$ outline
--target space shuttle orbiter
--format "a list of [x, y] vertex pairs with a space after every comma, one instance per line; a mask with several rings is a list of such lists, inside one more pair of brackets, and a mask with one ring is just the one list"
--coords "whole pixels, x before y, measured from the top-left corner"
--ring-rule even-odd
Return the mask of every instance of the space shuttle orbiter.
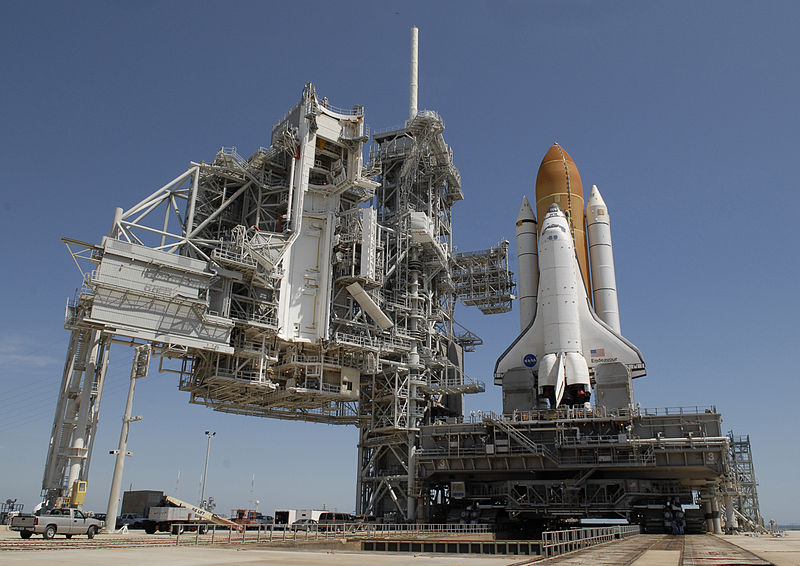
[[[555, 144], [545, 157], [537, 181], [537, 205], [550, 203], [536, 233], [537, 223], [527, 199], [523, 200], [517, 220], [517, 241], [519, 264], [519, 286], [522, 333], [498, 359], [495, 369], [495, 383], [501, 385], [507, 372], [529, 372], [535, 385], [537, 399], [548, 399], [551, 409], [561, 404], [590, 406], [592, 376], [601, 364], [623, 369], [631, 378], [645, 375], [644, 361], [638, 349], [620, 334], [613, 258], [607, 208], [596, 186], [592, 190], [586, 211], [589, 239], [589, 254], [584, 243], [579, 252], [574, 237], [583, 237], [584, 218], [582, 189], [575, 165], [563, 149]], [[588, 274], [582, 273], [580, 264], [581, 250], [588, 263], [590, 255], [595, 312], [587, 296]], [[553, 154], [564, 162], [554, 175], [542, 175], [542, 169]], [[580, 203], [580, 215], [570, 212], [568, 206]], [[556, 204], [560, 199], [566, 206], [567, 214]], [[581, 230], [574, 230], [577, 219]], [[532, 302], [534, 288], [536, 300]]]

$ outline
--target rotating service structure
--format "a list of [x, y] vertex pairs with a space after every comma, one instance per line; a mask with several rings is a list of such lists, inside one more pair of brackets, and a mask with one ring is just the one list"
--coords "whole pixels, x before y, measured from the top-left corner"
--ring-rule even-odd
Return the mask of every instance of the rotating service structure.
[[[188, 169], [129, 209], [116, 208], [110, 233], [97, 244], [63, 239], [82, 271], [83, 285], [67, 306], [65, 327], [72, 332], [43, 480], [43, 496], [50, 502], [68, 494], [75, 480], [87, 479], [111, 343], [151, 344], [161, 371], [175, 374], [190, 401], [226, 413], [359, 426], [357, 510], [397, 521], [415, 517], [413, 460], [419, 426], [443, 416], [461, 418], [464, 394], [484, 391], [483, 383], [464, 375], [464, 353], [481, 344], [480, 338], [457, 323], [453, 311], [459, 294], [489, 313], [510, 310], [513, 286], [506, 255], [508, 243], [457, 259], [452, 244], [451, 206], [463, 198], [461, 179], [443, 135], [444, 123], [434, 111], [417, 112], [402, 128], [376, 134], [367, 165], [363, 161], [363, 146], [369, 139], [363, 107], [335, 108], [307, 83], [300, 101], [272, 128], [271, 143], [244, 159], [233, 147], [223, 147], [210, 162], [192, 162]], [[478, 272], [492, 274], [490, 285], [473, 277]]]

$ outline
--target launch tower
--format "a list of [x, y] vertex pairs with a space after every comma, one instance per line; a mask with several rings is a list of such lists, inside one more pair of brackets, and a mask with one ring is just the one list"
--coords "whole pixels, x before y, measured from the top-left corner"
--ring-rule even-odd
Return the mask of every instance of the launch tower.
[[416, 109], [416, 27], [412, 33], [412, 92], [410, 116], [404, 127], [376, 134], [368, 163], [363, 162], [363, 146], [370, 140], [362, 106], [336, 108], [307, 84], [298, 103], [272, 128], [270, 144], [243, 158], [234, 147], [223, 147], [210, 162], [194, 162], [175, 178], [128, 209], [116, 208], [109, 234], [98, 244], [64, 240], [82, 271], [83, 283], [76, 297], [67, 304], [66, 327], [71, 333], [43, 482], [43, 496], [50, 502], [69, 494], [75, 480], [87, 480], [111, 343], [151, 344], [161, 371], [175, 374], [190, 401], [218, 411], [255, 416], [358, 426], [357, 511], [393, 520], [414, 520], [418, 496], [414, 472], [419, 426], [437, 419], [461, 419], [464, 394], [484, 391], [484, 384], [464, 374], [464, 354], [482, 343], [479, 337], [458, 324], [454, 312], [458, 295], [487, 312], [505, 312], [511, 308], [513, 282], [508, 267], [506, 242], [483, 252], [454, 255], [451, 207], [464, 198], [452, 151], [443, 139], [444, 123], [438, 113]]

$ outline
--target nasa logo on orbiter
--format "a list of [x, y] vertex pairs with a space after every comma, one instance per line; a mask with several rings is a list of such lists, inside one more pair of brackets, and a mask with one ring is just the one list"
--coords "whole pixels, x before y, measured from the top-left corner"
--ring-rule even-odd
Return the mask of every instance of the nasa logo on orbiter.
[[533, 354], [527, 354], [523, 359], [524, 365], [530, 368], [531, 368], [535, 366], [537, 362], [537, 357]]

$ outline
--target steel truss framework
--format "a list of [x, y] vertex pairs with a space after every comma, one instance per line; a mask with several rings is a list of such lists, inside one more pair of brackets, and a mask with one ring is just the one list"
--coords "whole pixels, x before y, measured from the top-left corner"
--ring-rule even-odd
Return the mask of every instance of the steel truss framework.
[[[271, 143], [245, 159], [233, 147], [223, 147], [211, 162], [192, 162], [184, 172], [128, 209], [116, 209], [110, 234], [97, 245], [64, 239], [84, 278], [78, 293], [67, 305], [66, 328], [72, 332], [43, 482], [43, 493], [50, 502], [69, 493], [75, 479], [87, 479], [110, 343], [151, 344], [162, 372], [174, 373], [191, 401], [219, 411], [275, 418], [359, 426], [357, 510], [391, 518], [413, 519], [419, 493], [414, 486], [413, 461], [419, 427], [438, 418], [462, 418], [462, 394], [483, 391], [483, 384], [464, 376], [462, 355], [482, 342], [453, 319], [457, 292], [453, 277], [451, 206], [463, 198], [458, 172], [442, 136], [444, 124], [435, 112], [422, 112], [402, 129], [376, 136], [370, 163], [363, 163], [362, 146], [368, 139], [362, 106], [340, 110], [317, 98], [313, 85], [307, 84], [300, 102], [273, 127]], [[479, 301], [480, 290], [469, 295]]]
[[732, 470], [733, 482], [732, 497], [725, 497], [725, 505], [733, 505], [734, 514], [738, 512], [740, 518], [744, 520], [748, 528], [764, 528], [764, 521], [761, 515], [757, 491], [757, 483], [749, 435], [737, 436], [729, 431], [730, 443], [730, 459]]
[[[73, 327], [68, 347], [45, 467], [43, 482], [44, 495], [53, 503], [58, 497], [65, 496], [77, 480], [87, 481], [94, 439], [99, 417], [99, 407], [108, 364], [110, 337], [96, 329]], [[67, 316], [67, 327], [71, 327], [71, 320]]]
[[454, 318], [456, 291], [453, 275], [454, 267], [451, 208], [456, 201], [463, 199], [460, 174], [453, 164], [452, 151], [443, 140], [444, 123], [436, 113], [425, 110], [409, 121], [405, 128], [376, 135], [370, 161], [381, 169], [374, 204], [379, 225], [385, 229], [382, 252], [388, 261], [382, 284], [381, 301], [410, 345], [409, 351], [382, 357], [380, 369], [362, 390], [360, 409], [364, 421], [360, 433], [357, 512], [406, 521], [416, 517], [416, 507], [420, 494], [415, 487], [414, 460], [419, 426], [441, 416], [459, 418], [463, 416], [462, 394], [484, 391], [484, 384], [466, 379], [463, 370], [463, 352], [480, 344], [480, 339], [458, 326]]
[[510, 311], [512, 302], [515, 297], [513, 291], [515, 286], [508, 262], [508, 240], [503, 240], [494, 247], [477, 252], [466, 252], [455, 254], [456, 268], [453, 275], [459, 296], [465, 305], [476, 306], [485, 314], [505, 313]]

